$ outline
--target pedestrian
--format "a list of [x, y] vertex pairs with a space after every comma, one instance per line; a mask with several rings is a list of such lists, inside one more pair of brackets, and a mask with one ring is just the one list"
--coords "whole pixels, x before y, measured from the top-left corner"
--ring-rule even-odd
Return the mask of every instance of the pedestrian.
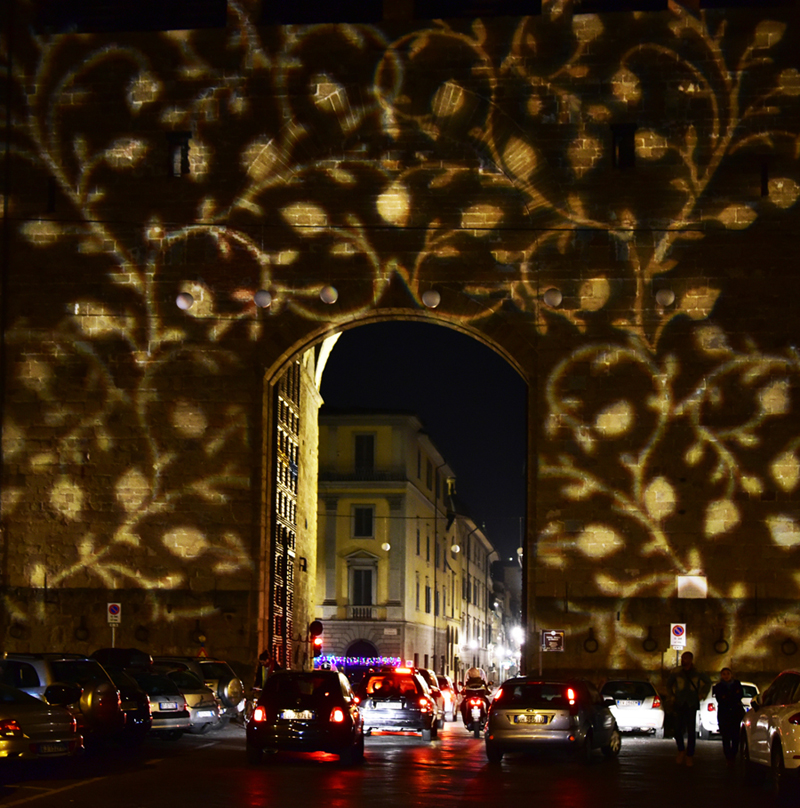
[[700, 703], [707, 695], [711, 687], [711, 682], [709, 676], [695, 667], [693, 652], [686, 651], [681, 655], [680, 666], [671, 672], [666, 683], [667, 690], [672, 698], [672, 709], [675, 720], [674, 734], [678, 751], [676, 762], [680, 764], [684, 763], [692, 767], [696, 741], [696, 721]]
[[712, 693], [717, 702], [717, 712], [719, 729], [722, 739], [722, 746], [724, 755], [730, 766], [735, 765], [735, 760], [738, 750], [741, 722], [745, 712], [742, 700], [744, 693], [741, 682], [733, 676], [732, 670], [728, 667], [723, 667], [720, 673], [721, 680], [713, 686]]
[[280, 670], [282, 666], [279, 663], [270, 650], [266, 649], [259, 655], [259, 664], [255, 676], [254, 689], [261, 690], [267, 680], [276, 670]]

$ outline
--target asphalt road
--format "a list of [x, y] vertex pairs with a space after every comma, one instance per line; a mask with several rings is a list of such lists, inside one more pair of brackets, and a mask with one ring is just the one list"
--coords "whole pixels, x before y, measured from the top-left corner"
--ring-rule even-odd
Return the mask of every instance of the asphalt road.
[[176, 808], [244, 808], [249, 806], [352, 808], [409, 808], [413, 806], [546, 806], [556, 808], [708, 808], [758, 808], [780, 804], [764, 787], [743, 786], [740, 771], [727, 768], [719, 741], [699, 742], [693, 769], [676, 765], [674, 741], [624, 735], [622, 752], [617, 759], [605, 759], [599, 751], [588, 766], [557, 755], [507, 755], [499, 766], [487, 764], [482, 741], [472, 738], [458, 723], [448, 723], [438, 741], [424, 744], [418, 736], [376, 735], [366, 739], [366, 759], [364, 765], [347, 769], [332, 755], [281, 754], [256, 767], [245, 763], [244, 729], [236, 724], [203, 736], [185, 736], [177, 742], [148, 740], [137, 754], [101, 753], [64, 765], [0, 765], [0, 808], [23, 805], [32, 808]]

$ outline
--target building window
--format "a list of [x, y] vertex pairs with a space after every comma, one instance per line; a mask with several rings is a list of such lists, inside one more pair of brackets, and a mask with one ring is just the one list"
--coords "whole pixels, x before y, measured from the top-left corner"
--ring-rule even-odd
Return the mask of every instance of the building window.
[[629, 124], [614, 124], [611, 126], [612, 134], [612, 156], [613, 166], [618, 169], [632, 169], [635, 165], [635, 133], [637, 128], [637, 124]]
[[354, 567], [351, 571], [351, 588], [350, 603], [355, 606], [369, 605], [373, 604], [373, 568], [360, 568]]
[[420, 531], [418, 528], [416, 531], [416, 555], [420, 557]]
[[426, 538], [426, 561], [430, 562], [430, 538], [428, 535]]
[[420, 608], [420, 584], [418, 580], [416, 583], [416, 609], [419, 610]]
[[374, 538], [374, 506], [353, 506], [353, 537], [358, 538]]
[[440, 610], [440, 601], [438, 589], [437, 588], [434, 598], [435, 598], [434, 611], [435, 616], [439, 616]]
[[366, 474], [373, 475], [375, 468], [375, 438], [374, 434], [356, 434], [354, 437], [355, 443], [354, 447], [355, 463], [355, 470], [357, 474]]
[[431, 601], [432, 597], [432, 594], [430, 585], [426, 583], [425, 590], [425, 612], [430, 615], [432, 605]]
[[428, 490], [432, 490], [433, 486], [433, 467], [431, 461], [427, 459], [426, 472], [426, 485]]
[[438, 541], [437, 540], [435, 547], [435, 566], [438, 568], [440, 564], [440, 545]]

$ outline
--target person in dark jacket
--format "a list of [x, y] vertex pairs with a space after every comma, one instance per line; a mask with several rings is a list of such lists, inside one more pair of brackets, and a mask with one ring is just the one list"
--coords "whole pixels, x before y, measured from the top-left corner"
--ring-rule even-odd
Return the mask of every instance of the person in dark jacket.
[[[693, 653], [686, 651], [681, 656], [681, 665], [670, 673], [666, 685], [672, 700], [672, 706], [675, 717], [675, 738], [678, 751], [676, 762], [680, 764], [684, 763], [688, 766], [692, 766], [696, 740], [696, 718], [700, 703], [707, 695], [711, 687], [711, 682], [709, 676], [695, 667]], [[684, 744], [684, 734], [687, 738]]]
[[744, 694], [741, 682], [734, 678], [730, 668], [725, 667], [720, 672], [721, 680], [712, 688], [712, 693], [717, 702], [717, 712], [719, 728], [722, 739], [722, 746], [724, 755], [730, 765], [735, 765], [735, 760], [738, 750], [741, 722], [745, 711], [742, 702]]

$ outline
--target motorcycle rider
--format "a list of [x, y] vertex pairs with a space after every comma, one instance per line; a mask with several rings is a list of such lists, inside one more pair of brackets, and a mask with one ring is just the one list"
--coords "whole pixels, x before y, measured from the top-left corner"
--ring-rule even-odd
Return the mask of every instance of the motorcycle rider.
[[472, 722], [471, 712], [469, 708], [469, 701], [471, 697], [480, 696], [484, 702], [484, 719], [488, 711], [489, 699], [491, 690], [483, 672], [480, 668], [472, 667], [467, 672], [467, 677], [461, 692], [462, 698], [460, 708], [462, 717], [465, 727], [469, 729]]

